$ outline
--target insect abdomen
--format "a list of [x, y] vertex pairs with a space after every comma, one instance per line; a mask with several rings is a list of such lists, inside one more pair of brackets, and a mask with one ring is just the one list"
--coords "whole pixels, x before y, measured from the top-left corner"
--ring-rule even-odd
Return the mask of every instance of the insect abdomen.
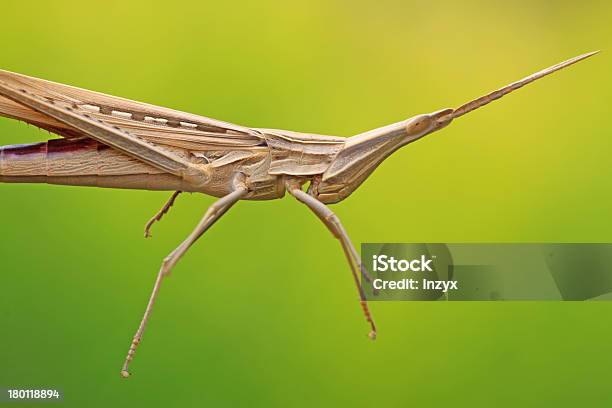
[[13, 176], [46, 175], [44, 176], [103, 175], [148, 174], [162, 173], [162, 171], [109, 148], [91, 139], [56, 139], [46, 142], [22, 145], [5, 146], [0, 148], [0, 175]]
[[45, 142], [21, 145], [15, 145], [0, 147], [0, 182], [44, 183], [119, 188], [130, 188], [156, 190], [171, 190], [180, 189], [188, 190], [181, 179], [110, 148], [91, 139], [83, 138], [81, 139], [56, 139]]

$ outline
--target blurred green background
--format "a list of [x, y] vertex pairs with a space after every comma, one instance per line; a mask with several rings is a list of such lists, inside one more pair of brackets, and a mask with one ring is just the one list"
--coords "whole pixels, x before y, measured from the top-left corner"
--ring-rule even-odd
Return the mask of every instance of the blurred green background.
[[[191, 231], [213, 198], [185, 194], [148, 240], [142, 238], [142, 226], [170, 194], [166, 193], [35, 185], [1, 185], [0, 292], [0, 386], [63, 388], [66, 406], [515, 406], [605, 406], [612, 403], [610, 386], [612, 303], [494, 302], [377, 302], [371, 308], [379, 326], [379, 340], [370, 343], [346, 263], [338, 244], [315, 217], [294, 200], [240, 203], [188, 253], [165, 284], [127, 381], [119, 378], [120, 367], [143, 311], [161, 260]], [[334, 206], [357, 246], [362, 242], [612, 242], [611, 88], [612, 3], [591, 1], [435, 2], [378, 1], [124, 2], [109, 0], [101, 3], [2, 1], [0, 68], [252, 126], [271, 127], [347, 136], [421, 113], [451, 107], [545, 67], [584, 52], [602, 48], [599, 55], [541, 81], [457, 121], [448, 128], [394, 154], [349, 200]], [[0, 119], [0, 144], [47, 140], [47, 133], [7, 119]]]

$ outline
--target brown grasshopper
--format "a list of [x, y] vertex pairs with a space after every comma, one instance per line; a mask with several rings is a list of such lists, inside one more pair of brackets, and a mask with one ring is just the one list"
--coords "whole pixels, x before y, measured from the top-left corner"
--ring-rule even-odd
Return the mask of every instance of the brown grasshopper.
[[[167, 212], [180, 192], [197, 192], [219, 197], [209, 208], [193, 232], [163, 260], [148, 304], [121, 371], [123, 377], [129, 377], [128, 367], [142, 336], [163, 279], [196, 240], [239, 200], [265, 200], [282, 198], [287, 191], [315, 213], [339, 241], [350, 266], [365, 317], [370, 326], [369, 338], [376, 339], [376, 327], [369, 311], [359, 277], [371, 281], [341, 222], [326, 204], [336, 203], [348, 197], [375, 169], [381, 162], [399, 148], [447, 126], [453, 120], [546, 75], [575, 63], [596, 53], [590, 52], [562, 62], [467, 103], [456, 109], [446, 109], [421, 115], [347, 138], [272, 129], [249, 128], [187, 113], [107, 95], [0, 70], [0, 115], [24, 121], [65, 138], [33, 144], [0, 147], [0, 182], [39, 183], [120, 188], [175, 191], [170, 199], [146, 225], [145, 236], [149, 236], [150, 226]], [[310, 183], [306, 192], [302, 188], [306, 183]]]

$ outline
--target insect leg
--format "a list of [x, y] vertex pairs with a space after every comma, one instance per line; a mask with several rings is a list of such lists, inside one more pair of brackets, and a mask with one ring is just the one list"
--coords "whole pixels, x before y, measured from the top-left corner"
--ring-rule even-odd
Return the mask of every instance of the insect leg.
[[[344, 234], [345, 236], [352, 254], [354, 262], [357, 264], [360, 269], [362, 277], [363, 277], [366, 282], [371, 283], [372, 283], [373, 279], [372, 277], [366, 269], [361, 262], [361, 259], [354, 246], [351, 242], [345, 232]], [[374, 288], [374, 293], [378, 293], [377, 289]]]
[[181, 192], [182, 191], [175, 191], [170, 198], [158, 212], [149, 220], [145, 226], [144, 234], [145, 238], [151, 237], [150, 230], [152, 226], [156, 221], [160, 221], [163, 216], [167, 213], [174, 203], [176, 199]]
[[[361, 275], [366, 282], [371, 283], [373, 282], [373, 278], [362, 263], [360, 257], [355, 248], [352, 244], [347, 235], [346, 240], [351, 251], [352, 256], [354, 261], [359, 267], [361, 271]], [[310, 185], [306, 194], [310, 195], [311, 191], [315, 190], [314, 186], [315, 186], [314, 180]], [[373, 292], [375, 295], [378, 294], [378, 289], [373, 287]]]
[[145, 328], [148, 321], [162, 281], [164, 277], [168, 275], [177, 262], [195, 241], [209, 228], [234, 204], [249, 191], [244, 187], [240, 187], [231, 193], [217, 201], [210, 206], [198, 225], [188, 237], [173, 251], [164, 259], [159, 272], [151, 295], [141, 322], [137, 331], [133, 338], [131, 345], [121, 371], [121, 375], [125, 378], [129, 377], [128, 365], [131, 360], [142, 337]]
[[361, 263], [355, 257], [357, 253], [339, 219], [331, 209], [315, 198], [302, 191], [299, 185], [290, 181], [287, 185], [288, 190], [296, 199], [309, 207], [322, 221], [340, 242], [351, 269], [352, 274], [359, 294], [361, 306], [366, 319], [370, 325], [371, 330], [368, 335], [373, 341], [376, 337], [376, 326], [369, 310], [365, 295], [358, 276], [361, 271]]

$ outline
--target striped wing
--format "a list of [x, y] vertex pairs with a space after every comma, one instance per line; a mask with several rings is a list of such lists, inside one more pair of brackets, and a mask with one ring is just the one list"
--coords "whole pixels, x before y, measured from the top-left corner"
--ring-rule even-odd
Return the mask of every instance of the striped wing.
[[[0, 81], [16, 89], [22, 89], [32, 94], [58, 105], [65, 106], [99, 120], [111, 126], [119, 128], [156, 145], [169, 146], [194, 151], [221, 150], [248, 150], [266, 145], [263, 135], [257, 130], [201, 116], [91, 91], [6, 71], [0, 70]], [[0, 115], [24, 121], [63, 136], [71, 138], [84, 136], [80, 131], [62, 122], [12, 100], [0, 96]]]

